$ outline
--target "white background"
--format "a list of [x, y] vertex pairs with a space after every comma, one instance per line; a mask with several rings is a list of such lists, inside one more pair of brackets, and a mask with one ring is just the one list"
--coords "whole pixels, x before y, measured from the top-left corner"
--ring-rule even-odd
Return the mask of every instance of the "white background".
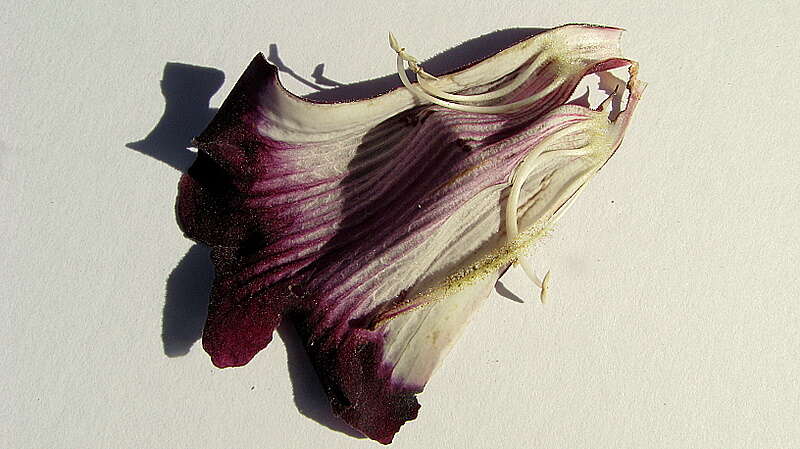
[[[669, 447], [800, 448], [800, 315], [798, 179], [800, 158], [797, 18], [800, 10], [795, 2], [684, 1], [666, 5], [656, 1], [485, 2], [298, 2], [261, 0], [226, 5], [214, 0], [181, 7], [169, 2], [108, 5], [104, 2], [5, 1], [0, 28], [0, 239], [0, 311], [4, 323], [0, 328], [0, 446], [10, 448], [324, 448], [377, 447], [377, 443], [350, 436], [331, 415], [297, 339], [288, 328], [245, 368], [216, 370], [196, 340], [201, 330], [210, 279], [207, 251], [181, 236], [172, 211], [185, 146], [210, 117], [207, 102], [218, 71], [187, 67], [177, 71], [163, 95], [160, 85], [168, 61], [223, 71], [224, 81], [209, 106], [218, 107], [252, 57], [274, 44], [282, 63], [306, 80], [321, 62], [327, 78], [346, 84], [392, 74], [395, 62], [385, 34], [392, 29], [412, 53], [424, 59], [473, 38], [510, 27], [550, 27], [574, 21], [623, 26], [625, 55], [641, 62], [641, 78], [650, 83], [622, 147], [592, 183], [536, 257], [537, 265], [554, 269], [551, 303], [541, 306], [520, 272], [510, 271], [502, 287], [526, 301], [523, 305], [494, 293], [421, 396], [420, 418], [405, 425], [394, 441], [397, 448], [531, 447], [654, 448]], [[302, 95], [313, 91], [283, 72], [286, 87]], [[165, 95], [175, 97], [176, 106], [165, 115]]]

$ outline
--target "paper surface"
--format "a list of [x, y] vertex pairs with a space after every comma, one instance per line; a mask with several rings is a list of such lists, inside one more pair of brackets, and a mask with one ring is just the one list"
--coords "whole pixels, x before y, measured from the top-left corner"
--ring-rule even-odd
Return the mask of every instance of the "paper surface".
[[[202, 328], [211, 274], [207, 251], [182, 237], [173, 210], [178, 178], [193, 158], [182, 150], [212, 116], [256, 51], [283, 62], [283, 84], [297, 94], [390, 75], [395, 63], [386, 36], [391, 29], [412, 54], [424, 60], [458, 44], [498, 30], [586, 22], [624, 27], [624, 55], [641, 62], [640, 78], [650, 83], [622, 147], [591, 183], [535, 257], [536, 265], [554, 270], [550, 304], [538, 305], [532, 284], [518, 271], [510, 270], [421, 396], [420, 417], [401, 428], [392, 447], [632, 447], [800, 447], [800, 282], [797, 275], [800, 234], [796, 176], [800, 173], [796, 20], [800, 9], [794, 2], [731, 6], [732, 2], [589, 2], [493, 2], [341, 2], [337, 4], [262, 1], [180, 7], [168, 2], [109, 7], [104, 1], [76, 5], [13, 1], [3, 8], [0, 131], [0, 245], [2, 298], [0, 413], [0, 446], [17, 448], [230, 447], [252, 448], [375, 447], [376, 443], [354, 437], [331, 414], [302, 348], [288, 327], [245, 368], [217, 370], [196, 341]], [[464, 56], [485, 56], [516, 32], [506, 31], [483, 39]], [[317, 98], [337, 98], [351, 91], [316, 93]], [[372, 89], [400, 85], [394, 78]]]

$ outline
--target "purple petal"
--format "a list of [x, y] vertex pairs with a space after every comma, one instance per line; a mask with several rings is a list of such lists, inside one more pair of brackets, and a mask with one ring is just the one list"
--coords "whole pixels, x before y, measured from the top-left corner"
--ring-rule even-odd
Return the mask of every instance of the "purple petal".
[[[259, 54], [246, 70], [208, 128], [195, 140], [200, 155], [180, 183], [176, 209], [184, 234], [211, 247], [216, 274], [202, 343], [216, 366], [242, 366], [267, 345], [283, 316], [290, 317], [298, 328], [336, 414], [371, 438], [388, 444], [403, 423], [418, 416], [416, 397], [506, 267], [546, 230], [547, 223], [616, 150], [641, 91], [633, 85], [627, 109], [612, 123], [603, 112], [565, 103], [584, 75], [632, 64], [619, 56], [617, 29], [568, 25], [539, 35], [461, 71], [439, 77], [438, 88], [476, 94], [499, 88], [540, 54], [545, 62], [507, 102], [548, 91], [541, 99], [511, 114], [476, 114], [423, 103], [405, 88], [375, 98], [343, 104], [315, 104], [286, 93], [278, 81], [276, 69]], [[531, 167], [516, 207], [521, 229], [533, 230], [507, 243], [504, 207], [513, 173], [534, 153], [542, 153]]]

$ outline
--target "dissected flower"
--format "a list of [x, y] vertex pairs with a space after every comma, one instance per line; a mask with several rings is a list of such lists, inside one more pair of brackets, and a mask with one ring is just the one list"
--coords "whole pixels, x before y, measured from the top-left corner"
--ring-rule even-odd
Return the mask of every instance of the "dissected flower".
[[[398, 57], [398, 70], [405, 86], [378, 97], [347, 103], [319, 104], [296, 97], [281, 87], [276, 70], [260, 54], [253, 60], [208, 128], [196, 140], [198, 159], [181, 181], [177, 203], [178, 221], [188, 237], [211, 246], [216, 275], [202, 344], [217, 367], [242, 366], [270, 342], [275, 329], [285, 316], [296, 325], [336, 414], [369, 437], [388, 444], [403, 423], [416, 417], [419, 406], [416, 397], [504, 270], [518, 261], [546, 296], [550, 272], [541, 281], [525, 258], [532, 244], [542, 237], [618, 147], [645, 84], [636, 79], [636, 63], [620, 57], [620, 29], [571, 24], [542, 33], [460, 71], [433, 77], [391, 35], [390, 42]], [[625, 93], [617, 91], [596, 109], [566, 103], [582, 78], [589, 74], [628, 66], [627, 107], [611, 120], [608, 101]], [[406, 62], [418, 80], [412, 84], [405, 72]]]

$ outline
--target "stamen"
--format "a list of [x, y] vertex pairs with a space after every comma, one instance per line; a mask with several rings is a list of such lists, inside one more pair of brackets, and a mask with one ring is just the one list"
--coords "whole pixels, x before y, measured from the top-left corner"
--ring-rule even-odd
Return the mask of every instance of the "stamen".
[[[405, 48], [401, 47], [393, 34], [389, 32], [389, 42], [391, 47], [397, 54], [397, 71], [405, 87], [420, 97], [440, 106], [465, 112], [486, 113], [507, 113], [515, 111], [538, 101], [557, 90], [563, 80], [559, 75], [547, 86], [540, 91], [522, 100], [506, 104], [487, 106], [464, 105], [453, 101], [468, 102], [481, 102], [504, 97], [522, 85], [544, 62], [545, 57], [541, 54], [522, 72], [508, 85], [495, 91], [476, 95], [457, 95], [448, 93], [430, 84], [428, 81], [438, 79], [424, 71], [417, 59], [406, 52]], [[405, 72], [405, 62], [408, 62], [409, 67], [417, 76], [417, 86], [412, 85]]]
[[[464, 112], [487, 113], [504, 113], [511, 112], [534, 103], [555, 91], [564, 80], [562, 76], [557, 76], [551, 83], [540, 91], [522, 100], [510, 103], [490, 106], [479, 106], [459, 103], [470, 103], [487, 101], [505, 97], [524, 84], [536, 70], [545, 63], [544, 53], [540, 53], [511, 83], [495, 91], [472, 95], [459, 95], [446, 92], [431, 84], [438, 78], [425, 72], [416, 58], [406, 52], [405, 48], [400, 46], [394, 35], [389, 32], [389, 45], [397, 54], [397, 72], [404, 86], [417, 96], [430, 102], [444, 107]], [[579, 157], [589, 154], [590, 150], [582, 148], [570, 150], [545, 150], [551, 142], [561, 138], [572, 131], [571, 126], [565, 126], [535, 145], [513, 172], [509, 195], [506, 201], [506, 220], [507, 248], [514, 248], [520, 245], [517, 212], [520, 192], [524, 183], [537, 166], [538, 160], [542, 155], [555, 151], [566, 157]], [[396, 317], [432, 303], [442, 298], [459, 283], [453, 278], [453, 283], [447, 282], [443, 285], [394, 306], [380, 314], [371, 325], [372, 330]], [[509, 258], [506, 263], [513, 261], [518, 262], [526, 274], [540, 290], [540, 299], [543, 304], [547, 302], [551, 281], [551, 273], [549, 269], [541, 281], [530, 263], [521, 255], [515, 256], [508, 252]], [[577, 188], [572, 196], [550, 217], [536, 234], [542, 235], [549, 230], [572, 205], [585, 186], [584, 183]], [[632, 65], [629, 69], [631, 75], [627, 87], [633, 93], [636, 86], [636, 66]], [[597, 111], [603, 111], [618, 93], [618, 87], [598, 106]], [[412, 85], [406, 73], [405, 62], [417, 76], [417, 85]], [[482, 263], [472, 268], [485, 268]], [[498, 264], [500, 258], [493, 261]]]
[[465, 102], [481, 102], [501, 98], [512, 92], [525, 83], [535, 71], [543, 65], [545, 57], [544, 53], [540, 53], [526, 69], [517, 75], [513, 81], [507, 85], [499, 89], [481, 94], [471, 95], [459, 95], [446, 92], [429, 83], [425, 77], [419, 80], [420, 86], [430, 93], [444, 99]]
[[[512, 179], [512, 183], [506, 203], [506, 232], [507, 242], [511, 243], [519, 235], [517, 210], [522, 187], [537, 165], [537, 159], [546, 152], [544, 150], [550, 142], [560, 138], [572, 131], [571, 127], [565, 127], [538, 143], [515, 169]], [[549, 286], [550, 272], [548, 271], [543, 282], [539, 279], [534, 270], [525, 257], [521, 256], [517, 260], [528, 277], [541, 290], [540, 299], [545, 302]], [[549, 226], [553, 221], [553, 217], [548, 222]]]
[[542, 304], [546, 304], [547, 302], [550, 284], [551, 275], [551, 271], [548, 270], [543, 280], [541, 289], [540, 294], [540, 300]]

